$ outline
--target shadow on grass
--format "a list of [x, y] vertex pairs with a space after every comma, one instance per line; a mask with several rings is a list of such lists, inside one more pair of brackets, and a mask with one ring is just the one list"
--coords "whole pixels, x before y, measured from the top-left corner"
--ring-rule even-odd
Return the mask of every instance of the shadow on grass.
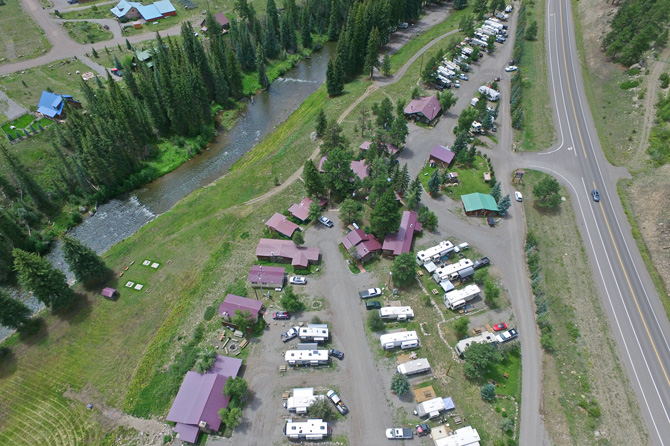
[[541, 216], [549, 216], [547, 217], [557, 216], [561, 214], [562, 210], [562, 206], [558, 205], [554, 207], [549, 208], [547, 207], [543, 207], [538, 205], [535, 201], [532, 206], [533, 206], [533, 209], [537, 211]]
[[17, 368], [17, 361], [16, 357], [11, 349], [7, 347], [0, 347], [0, 379], [8, 378], [13, 375]]
[[68, 307], [63, 308], [53, 311], [53, 314], [65, 321], [73, 325], [79, 324], [87, 319], [91, 315], [93, 301], [86, 294], [74, 293], [72, 301]]

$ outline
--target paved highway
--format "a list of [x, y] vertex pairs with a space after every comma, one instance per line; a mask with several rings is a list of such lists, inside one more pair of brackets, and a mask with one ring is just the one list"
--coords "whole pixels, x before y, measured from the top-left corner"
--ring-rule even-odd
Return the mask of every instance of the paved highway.
[[[625, 170], [612, 167], [604, 157], [585, 93], [575, 41], [571, 4], [568, 0], [552, 0], [547, 3], [547, 44], [550, 81], [560, 144], [542, 154], [523, 154], [524, 166], [549, 172], [565, 185], [572, 195], [579, 226], [589, 257], [596, 282], [614, 335], [618, 342], [620, 356], [625, 366], [649, 430], [649, 442], [658, 445], [670, 444], [670, 324], [632, 236], [617, 193], [616, 181], [626, 174]], [[592, 189], [600, 191], [601, 201], [595, 202], [591, 196]]]

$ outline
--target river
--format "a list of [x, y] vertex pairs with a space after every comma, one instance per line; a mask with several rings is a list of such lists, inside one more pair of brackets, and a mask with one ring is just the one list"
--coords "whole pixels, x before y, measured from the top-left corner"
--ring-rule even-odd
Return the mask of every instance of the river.
[[[335, 48], [334, 44], [328, 42], [321, 50], [312, 54], [311, 59], [305, 59], [282, 76], [274, 81], [268, 91], [260, 93], [247, 103], [233, 127], [226, 133], [219, 132], [202, 152], [175, 170], [128, 194], [113, 199], [99, 206], [95, 215], [88, 217], [69, 233], [100, 254], [107, 251], [115, 244], [132, 235], [159, 215], [168, 211], [181, 199], [195, 190], [211, 183], [226, 174], [232, 165], [279, 125], [325, 82], [325, 75], [328, 61]], [[52, 263], [65, 272], [69, 281], [74, 280], [63, 258], [59, 243], [56, 243], [48, 257]], [[42, 309], [38, 301], [27, 294], [22, 300], [35, 311]], [[0, 325], [0, 340], [11, 332]]]

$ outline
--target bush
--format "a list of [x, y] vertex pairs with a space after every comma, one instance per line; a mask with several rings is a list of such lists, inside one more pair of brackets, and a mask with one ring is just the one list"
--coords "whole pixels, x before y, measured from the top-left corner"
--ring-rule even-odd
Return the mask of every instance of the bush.
[[515, 424], [513, 419], [509, 418], [504, 418], [506, 419], [501, 420], [500, 425], [502, 431], [506, 433], [510, 433], [514, 431], [514, 426]]
[[638, 79], [634, 79], [632, 80], [628, 80], [621, 83], [620, 86], [621, 89], [626, 90], [639, 86], [641, 82], [642, 81]]
[[467, 337], [468, 328], [470, 320], [469, 317], [465, 316], [458, 319], [454, 323], [454, 330], [459, 340]]
[[319, 317], [318, 316], [314, 316], [311, 321], [312, 324], [321, 324], [323, 323]]
[[496, 397], [496, 392], [495, 387], [491, 384], [487, 384], [481, 387], [480, 392], [482, 399], [488, 402], [492, 402], [495, 401]]
[[540, 339], [541, 343], [541, 345], [544, 349], [546, 351], [550, 353], [554, 352], [555, 348], [554, 338], [551, 332], [542, 335]]
[[374, 332], [384, 331], [384, 324], [378, 312], [376, 311], [372, 311], [368, 313], [367, 321], [369, 329]]
[[404, 395], [409, 392], [410, 387], [409, 380], [405, 374], [397, 373], [393, 375], [391, 382], [391, 389], [399, 396]]
[[204, 319], [205, 321], [209, 321], [213, 318], [216, 313], [216, 308], [213, 306], [208, 306], [205, 311], [204, 314]]

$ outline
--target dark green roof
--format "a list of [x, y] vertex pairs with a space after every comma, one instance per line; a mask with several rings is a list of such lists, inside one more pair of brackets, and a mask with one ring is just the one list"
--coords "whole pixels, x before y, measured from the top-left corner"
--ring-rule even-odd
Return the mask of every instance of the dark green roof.
[[491, 195], [479, 193], [474, 193], [461, 196], [462, 201], [466, 212], [478, 211], [479, 210], [498, 211], [498, 207], [495, 200]]

